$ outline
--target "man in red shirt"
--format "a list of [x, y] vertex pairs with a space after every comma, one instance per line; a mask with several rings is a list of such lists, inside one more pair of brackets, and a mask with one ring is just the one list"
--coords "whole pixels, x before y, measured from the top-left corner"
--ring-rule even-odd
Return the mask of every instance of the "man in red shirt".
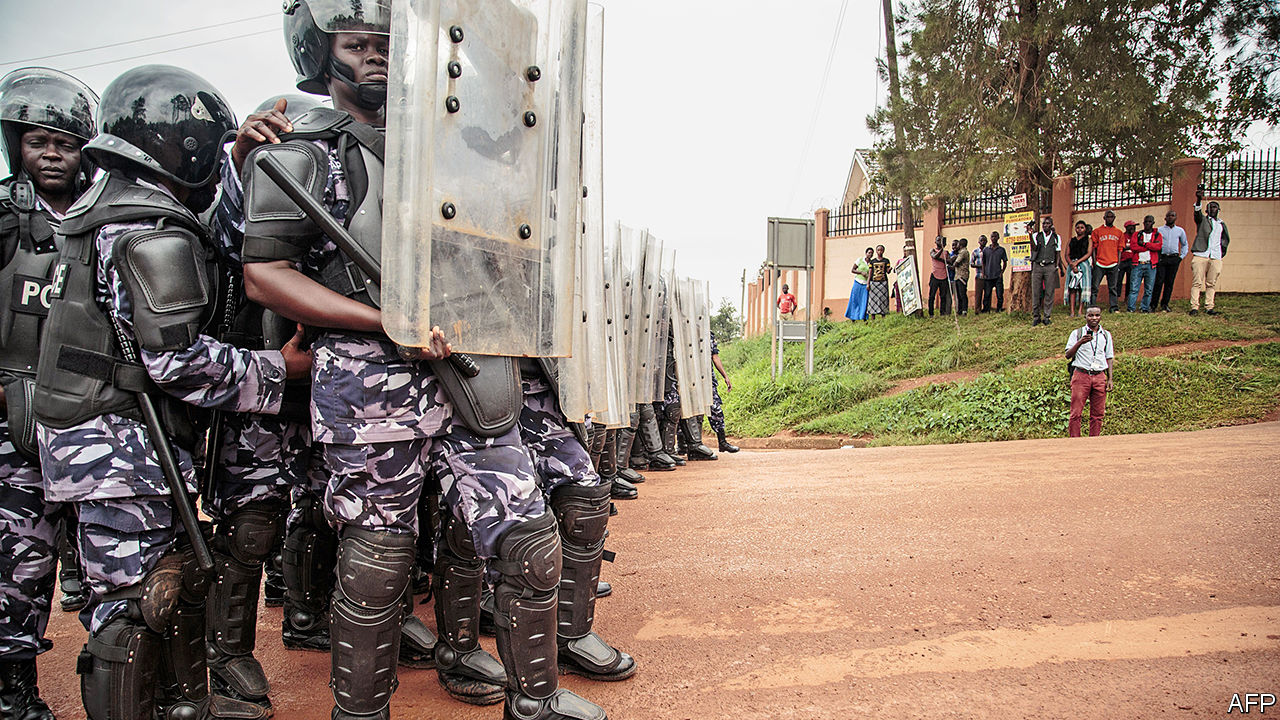
[[789, 292], [789, 286], [785, 283], [782, 287], [782, 292], [776, 303], [783, 320], [793, 320], [795, 311], [797, 307], [797, 301], [795, 296]]
[[1118, 307], [1119, 290], [1117, 286], [1119, 282], [1118, 266], [1125, 239], [1122, 231], [1114, 225], [1116, 214], [1108, 209], [1104, 214], [1104, 225], [1094, 229], [1091, 236], [1093, 245], [1093, 264], [1092, 287], [1093, 296], [1097, 298], [1102, 279], [1106, 277], [1108, 293], [1107, 300], [1111, 312], [1116, 312]]
[[[1134, 233], [1130, 239], [1129, 249], [1132, 255], [1128, 300], [1128, 311], [1132, 313], [1140, 309], [1143, 314], [1151, 312], [1152, 296], [1158, 262], [1163, 241], [1154, 225], [1154, 216], [1148, 214], [1143, 220], [1143, 229]], [[1140, 307], [1138, 303], [1140, 288], [1143, 292]]]

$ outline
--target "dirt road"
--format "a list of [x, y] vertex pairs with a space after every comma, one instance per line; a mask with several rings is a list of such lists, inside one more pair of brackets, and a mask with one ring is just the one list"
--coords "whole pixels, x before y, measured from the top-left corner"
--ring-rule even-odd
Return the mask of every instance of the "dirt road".
[[[1263, 424], [1190, 433], [941, 446], [810, 451], [747, 452], [653, 476], [610, 524], [618, 562], [603, 571], [617, 590], [598, 605], [598, 631], [639, 659], [640, 674], [624, 684], [602, 684], [566, 677], [562, 684], [604, 705], [615, 720], [898, 717], [1120, 718], [1225, 716], [1235, 693], [1280, 693], [1280, 423]], [[280, 720], [321, 720], [329, 717], [328, 656], [283, 652], [278, 644], [279, 610], [263, 610], [258, 638]], [[49, 629], [56, 649], [41, 658], [42, 687], [60, 719], [82, 718], [73, 661], [84, 637], [73, 616], [56, 612]], [[500, 707], [473, 708], [448, 701], [431, 671], [406, 671], [394, 703], [395, 718], [500, 718]]]

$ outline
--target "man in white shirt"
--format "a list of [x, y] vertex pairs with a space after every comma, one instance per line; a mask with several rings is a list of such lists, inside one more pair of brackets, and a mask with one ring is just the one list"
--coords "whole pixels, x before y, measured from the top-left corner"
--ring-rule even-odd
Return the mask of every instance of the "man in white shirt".
[[1114, 352], [1114, 344], [1111, 334], [1100, 327], [1102, 313], [1098, 306], [1090, 306], [1086, 311], [1086, 325], [1072, 331], [1066, 346], [1066, 357], [1071, 363], [1071, 407], [1069, 419], [1069, 436], [1080, 437], [1084, 402], [1088, 400], [1090, 407], [1089, 431], [1090, 437], [1100, 435], [1105, 411], [1107, 393], [1113, 388], [1112, 371]]
[[1229, 242], [1228, 227], [1218, 217], [1220, 206], [1216, 201], [1210, 201], [1205, 214], [1200, 211], [1205, 188], [1201, 184], [1196, 191], [1196, 203], [1194, 207], [1194, 218], [1197, 225], [1197, 234], [1191, 248], [1193, 277], [1190, 301], [1190, 315], [1199, 313], [1200, 297], [1203, 291], [1206, 314], [1217, 315], [1214, 305], [1216, 286]]

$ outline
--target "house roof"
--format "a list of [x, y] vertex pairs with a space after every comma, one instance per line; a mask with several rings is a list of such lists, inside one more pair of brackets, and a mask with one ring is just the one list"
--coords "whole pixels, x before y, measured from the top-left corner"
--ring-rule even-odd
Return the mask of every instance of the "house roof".
[[873, 150], [869, 148], [855, 149], [851, 163], [841, 204], [846, 205], [854, 201], [869, 190], [872, 178], [876, 176], [880, 170], [879, 164], [875, 159]]

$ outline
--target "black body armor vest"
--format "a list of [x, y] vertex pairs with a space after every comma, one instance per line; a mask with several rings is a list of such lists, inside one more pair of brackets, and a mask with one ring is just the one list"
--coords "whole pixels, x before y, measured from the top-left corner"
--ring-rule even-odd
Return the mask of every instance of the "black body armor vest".
[[10, 180], [0, 186], [0, 252], [4, 261], [0, 273], [0, 381], [5, 387], [9, 425], [12, 440], [19, 453], [30, 462], [38, 462], [34, 417], [31, 409], [41, 335], [49, 309], [52, 271], [58, 255], [57, 221], [36, 208], [35, 190], [30, 181]]
[[[176, 348], [186, 347], [202, 329], [213, 325], [225, 288], [225, 274], [208, 247], [208, 234], [191, 212], [169, 196], [110, 173], [93, 185], [68, 213], [61, 226], [62, 248], [53, 276], [48, 326], [41, 348], [35, 395], [36, 418], [51, 428], [65, 429], [108, 413], [141, 420], [135, 393], [154, 392], [166, 428], [181, 447], [194, 448], [196, 408], [156, 389], [144, 366], [124, 358], [113, 323], [96, 302], [97, 234], [103, 225], [136, 221], [159, 221], [157, 231], [171, 229], [198, 237], [201, 247], [194, 253], [197, 266], [189, 269], [189, 263], [173, 266], [170, 281], [179, 289], [192, 283], [209, 285], [203, 303], [183, 302], [178, 310], [187, 321], [181, 324], [143, 329], [147, 299], [134, 297], [135, 335], [153, 334]], [[166, 288], [157, 287], [156, 296], [164, 296]], [[146, 337], [134, 345], [147, 347]]]

